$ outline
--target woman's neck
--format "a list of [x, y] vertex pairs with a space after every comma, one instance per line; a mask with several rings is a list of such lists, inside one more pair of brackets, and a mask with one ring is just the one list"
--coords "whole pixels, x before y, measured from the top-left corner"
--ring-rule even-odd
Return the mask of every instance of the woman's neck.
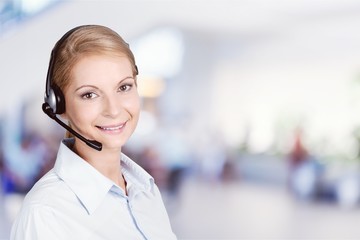
[[101, 151], [98, 151], [90, 148], [84, 144], [75, 142], [73, 149], [73, 151], [86, 161], [106, 177], [113, 181], [116, 184], [125, 190], [126, 184], [121, 172], [121, 149], [115, 149], [117, 150], [103, 148]]

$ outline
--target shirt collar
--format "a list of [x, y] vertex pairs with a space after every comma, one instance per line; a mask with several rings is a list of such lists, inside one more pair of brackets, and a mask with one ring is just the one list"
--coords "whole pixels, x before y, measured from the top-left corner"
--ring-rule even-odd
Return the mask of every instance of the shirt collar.
[[127, 156], [124, 154], [121, 155], [121, 160], [122, 172], [125, 177], [127, 181], [128, 186], [130, 185], [134, 185], [137, 190], [140, 191], [148, 191], [153, 192], [154, 184], [154, 180], [152, 176], [148, 173], [141, 167]]
[[[79, 156], [72, 151], [71, 148], [74, 143], [74, 139], [64, 139], [60, 145], [54, 169], [60, 178], [65, 182], [78, 198], [89, 214], [92, 214], [97, 208], [111, 189], [118, 188], [116, 184], [96, 170], [96, 169]], [[122, 171], [127, 181], [133, 185], [135, 189], [142, 191], [153, 191], [154, 179], [143, 169], [129, 158], [122, 153], [121, 158]]]

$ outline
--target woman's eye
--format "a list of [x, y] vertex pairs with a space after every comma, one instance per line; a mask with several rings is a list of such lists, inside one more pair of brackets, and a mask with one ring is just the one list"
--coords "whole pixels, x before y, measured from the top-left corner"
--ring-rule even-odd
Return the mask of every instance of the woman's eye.
[[97, 95], [95, 93], [89, 92], [87, 93], [85, 93], [80, 96], [84, 99], [91, 99], [96, 97]]
[[132, 87], [134, 85], [130, 84], [125, 84], [121, 86], [120, 86], [119, 90], [123, 92], [125, 92], [129, 91]]

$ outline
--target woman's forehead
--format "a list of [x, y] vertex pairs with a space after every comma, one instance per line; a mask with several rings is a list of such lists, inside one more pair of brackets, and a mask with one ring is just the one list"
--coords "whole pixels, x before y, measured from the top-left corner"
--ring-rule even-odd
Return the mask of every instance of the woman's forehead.
[[103, 79], [112, 77], [116, 78], [120, 77], [124, 77], [128, 75], [132, 75], [132, 69], [131, 64], [128, 58], [124, 57], [114, 57], [99, 55], [93, 55], [91, 56], [85, 57], [81, 59], [73, 66], [72, 73], [72, 78], [71, 82], [75, 82], [79, 81], [90, 80]]

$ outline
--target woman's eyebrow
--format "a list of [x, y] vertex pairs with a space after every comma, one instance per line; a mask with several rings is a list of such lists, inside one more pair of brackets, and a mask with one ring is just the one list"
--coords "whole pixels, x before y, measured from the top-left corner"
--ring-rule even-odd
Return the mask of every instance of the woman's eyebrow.
[[[83, 85], [75, 89], [75, 91], [77, 91], [83, 88], [89, 87], [90, 88], [99, 89], [98, 87], [90, 84], [85, 84], [87, 85]], [[135, 79], [131, 76], [127, 76], [125, 77], [118, 82], [118, 85], [122, 83], [124, 81], [128, 79], [133, 79], [133, 80]]]
[[99, 88], [93, 85], [83, 85], [79, 87], [74, 90], [77, 91], [83, 88], [89, 87], [90, 88], [98, 89]]
[[133, 79], [134, 81], [134, 78], [132, 76], [128, 76], [120, 80], [118, 84], [120, 84], [124, 81], [128, 79]]

